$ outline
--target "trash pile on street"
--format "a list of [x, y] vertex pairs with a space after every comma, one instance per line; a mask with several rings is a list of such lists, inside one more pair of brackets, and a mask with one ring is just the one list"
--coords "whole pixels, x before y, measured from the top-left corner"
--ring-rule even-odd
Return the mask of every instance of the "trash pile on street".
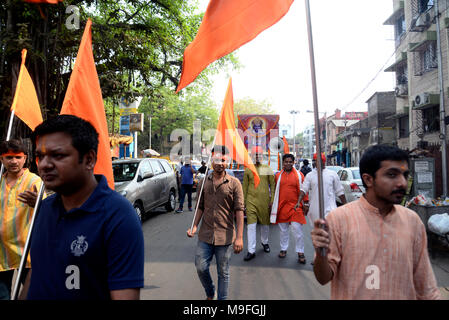
[[406, 203], [406, 207], [410, 207], [412, 204], [424, 206], [435, 207], [445, 206], [449, 206], [449, 196], [444, 199], [439, 198], [433, 199], [429, 198], [424, 195], [421, 194], [414, 197]]

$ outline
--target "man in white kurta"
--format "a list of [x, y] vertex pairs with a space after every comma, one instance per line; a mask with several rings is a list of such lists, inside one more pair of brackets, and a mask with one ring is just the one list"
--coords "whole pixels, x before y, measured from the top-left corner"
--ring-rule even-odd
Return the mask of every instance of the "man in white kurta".
[[[325, 168], [325, 163], [326, 159], [324, 155], [321, 155], [322, 165], [323, 187], [324, 217], [329, 213], [329, 212], [337, 207], [335, 199], [337, 195], [341, 200], [344, 205], [346, 201], [344, 194], [344, 189], [338, 177], [337, 173], [331, 170]], [[305, 178], [304, 182], [301, 186], [301, 193], [298, 202], [300, 202], [305, 194], [309, 194], [309, 201], [310, 207], [307, 214], [313, 226], [314, 221], [320, 218], [319, 209], [318, 179], [318, 172], [315, 167]], [[316, 162], [316, 154], [314, 154], [313, 161], [314, 165]]]

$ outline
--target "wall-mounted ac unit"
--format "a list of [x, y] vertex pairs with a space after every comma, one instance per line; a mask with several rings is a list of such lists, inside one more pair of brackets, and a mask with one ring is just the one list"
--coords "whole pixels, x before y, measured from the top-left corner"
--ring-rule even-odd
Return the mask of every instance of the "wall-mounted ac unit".
[[429, 104], [430, 103], [429, 98], [429, 93], [422, 93], [417, 95], [414, 100], [415, 106], [416, 107], [418, 107]]
[[398, 96], [407, 96], [408, 94], [408, 85], [406, 84], [398, 84], [396, 88], [395, 89], [395, 95]]
[[434, 17], [433, 11], [427, 11], [429, 12], [422, 13], [416, 20], [415, 26], [418, 27], [425, 27], [430, 25], [431, 24]]

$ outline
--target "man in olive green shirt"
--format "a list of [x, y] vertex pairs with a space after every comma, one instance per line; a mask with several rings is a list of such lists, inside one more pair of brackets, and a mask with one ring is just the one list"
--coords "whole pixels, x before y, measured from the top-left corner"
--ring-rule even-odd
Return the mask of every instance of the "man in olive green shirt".
[[250, 169], [245, 169], [243, 180], [243, 190], [247, 221], [248, 253], [244, 258], [245, 262], [255, 258], [256, 244], [256, 227], [258, 222], [261, 226], [261, 243], [265, 252], [270, 252], [270, 248], [268, 242], [271, 206], [274, 198], [275, 188], [275, 181], [273, 172], [268, 165], [262, 164], [263, 154], [263, 150], [260, 146], [256, 146], [251, 149], [254, 163], [260, 179], [260, 183], [256, 189], [254, 185], [254, 176]]

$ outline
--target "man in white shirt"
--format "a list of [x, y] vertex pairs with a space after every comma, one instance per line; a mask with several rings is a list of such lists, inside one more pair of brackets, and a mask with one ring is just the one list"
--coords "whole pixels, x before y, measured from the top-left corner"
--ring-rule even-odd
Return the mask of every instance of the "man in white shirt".
[[[344, 195], [344, 189], [339, 179], [337, 174], [333, 171], [325, 168], [325, 163], [326, 159], [324, 153], [321, 156], [323, 183], [324, 216], [326, 216], [329, 212], [337, 207], [335, 197], [338, 196], [343, 204], [346, 204], [346, 199]], [[301, 187], [301, 193], [296, 206], [299, 207], [299, 203], [301, 203], [303, 197], [307, 194], [309, 195], [309, 200], [310, 208], [305, 210], [306, 216], [310, 212], [309, 218], [312, 224], [318, 219], [320, 218], [319, 209], [318, 180], [318, 172], [315, 168], [312, 172], [308, 173]], [[313, 157], [313, 165], [316, 167], [317, 154], [315, 153]]]

